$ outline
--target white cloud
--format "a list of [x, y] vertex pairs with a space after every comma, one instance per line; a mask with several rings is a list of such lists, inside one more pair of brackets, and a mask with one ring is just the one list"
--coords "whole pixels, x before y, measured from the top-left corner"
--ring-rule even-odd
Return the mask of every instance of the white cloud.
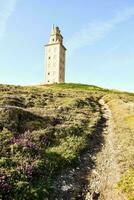
[[77, 32], [68, 40], [67, 45], [68, 48], [71, 49], [71, 53], [76, 50], [82, 47], [91, 45], [104, 38], [106, 37], [109, 32], [113, 30], [116, 26], [122, 23], [127, 20], [133, 16], [134, 16], [134, 7], [133, 7], [117, 12], [113, 18], [107, 21], [94, 21], [87, 24], [87, 25]]
[[3, 37], [6, 30], [8, 20], [14, 11], [15, 11], [16, 5], [18, 1], [19, 0], [0, 0], [0, 39]]

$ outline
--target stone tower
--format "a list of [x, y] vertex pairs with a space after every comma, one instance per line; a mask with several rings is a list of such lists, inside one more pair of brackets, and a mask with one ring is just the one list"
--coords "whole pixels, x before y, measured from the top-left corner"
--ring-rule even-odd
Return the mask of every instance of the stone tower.
[[46, 46], [45, 44], [45, 80], [46, 84], [60, 83], [64, 83], [65, 81], [65, 55], [66, 49], [63, 44], [63, 38], [58, 27], [55, 27], [53, 24], [52, 31], [50, 37], [49, 42]]

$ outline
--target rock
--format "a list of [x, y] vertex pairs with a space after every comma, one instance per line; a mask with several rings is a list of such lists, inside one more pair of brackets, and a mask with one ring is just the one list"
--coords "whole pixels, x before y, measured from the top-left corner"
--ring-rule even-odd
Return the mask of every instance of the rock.
[[63, 185], [61, 188], [62, 191], [67, 191], [72, 189], [73, 187], [73, 185], [71, 184], [67, 185]]

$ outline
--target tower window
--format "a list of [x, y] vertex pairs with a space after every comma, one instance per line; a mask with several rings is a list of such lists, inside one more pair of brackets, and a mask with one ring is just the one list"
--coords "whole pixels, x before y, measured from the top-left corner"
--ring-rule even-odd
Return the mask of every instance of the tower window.
[[48, 72], [48, 75], [50, 75], [50, 72]]
[[54, 37], [53, 40], [54, 42]]
[[47, 58], [50, 59], [52, 57]]

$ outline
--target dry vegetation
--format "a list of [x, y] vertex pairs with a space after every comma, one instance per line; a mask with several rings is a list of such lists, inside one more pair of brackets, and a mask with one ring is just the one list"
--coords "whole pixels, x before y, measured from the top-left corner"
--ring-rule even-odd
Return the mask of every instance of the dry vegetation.
[[0, 85], [0, 199], [5, 200], [27, 200], [38, 199], [42, 200], [46, 197], [50, 199], [54, 199], [54, 195], [57, 190], [53, 187], [53, 183], [59, 175], [69, 168], [77, 168], [79, 164], [79, 156], [82, 156], [90, 148], [94, 148], [92, 141], [95, 134], [99, 135], [98, 125], [102, 117], [102, 109], [99, 101], [102, 97], [109, 106], [112, 112], [115, 125], [115, 145], [118, 161], [121, 171], [121, 179], [117, 186], [128, 198], [130, 200], [134, 199], [134, 114], [134, 94], [124, 93], [103, 89], [99, 87], [76, 84], [57, 84], [57, 85], [24, 87], [18, 86]]
[[117, 154], [117, 158], [118, 162], [121, 172], [122, 176], [120, 181], [118, 184], [118, 188], [122, 190], [125, 193], [129, 200], [134, 200], [134, 95], [123, 94], [119, 94], [117, 95], [109, 95], [105, 96], [105, 98], [112, 112], [115, 126], [114, 125], [115, 136], [114, 134], [115, 140], [115, 147]]

